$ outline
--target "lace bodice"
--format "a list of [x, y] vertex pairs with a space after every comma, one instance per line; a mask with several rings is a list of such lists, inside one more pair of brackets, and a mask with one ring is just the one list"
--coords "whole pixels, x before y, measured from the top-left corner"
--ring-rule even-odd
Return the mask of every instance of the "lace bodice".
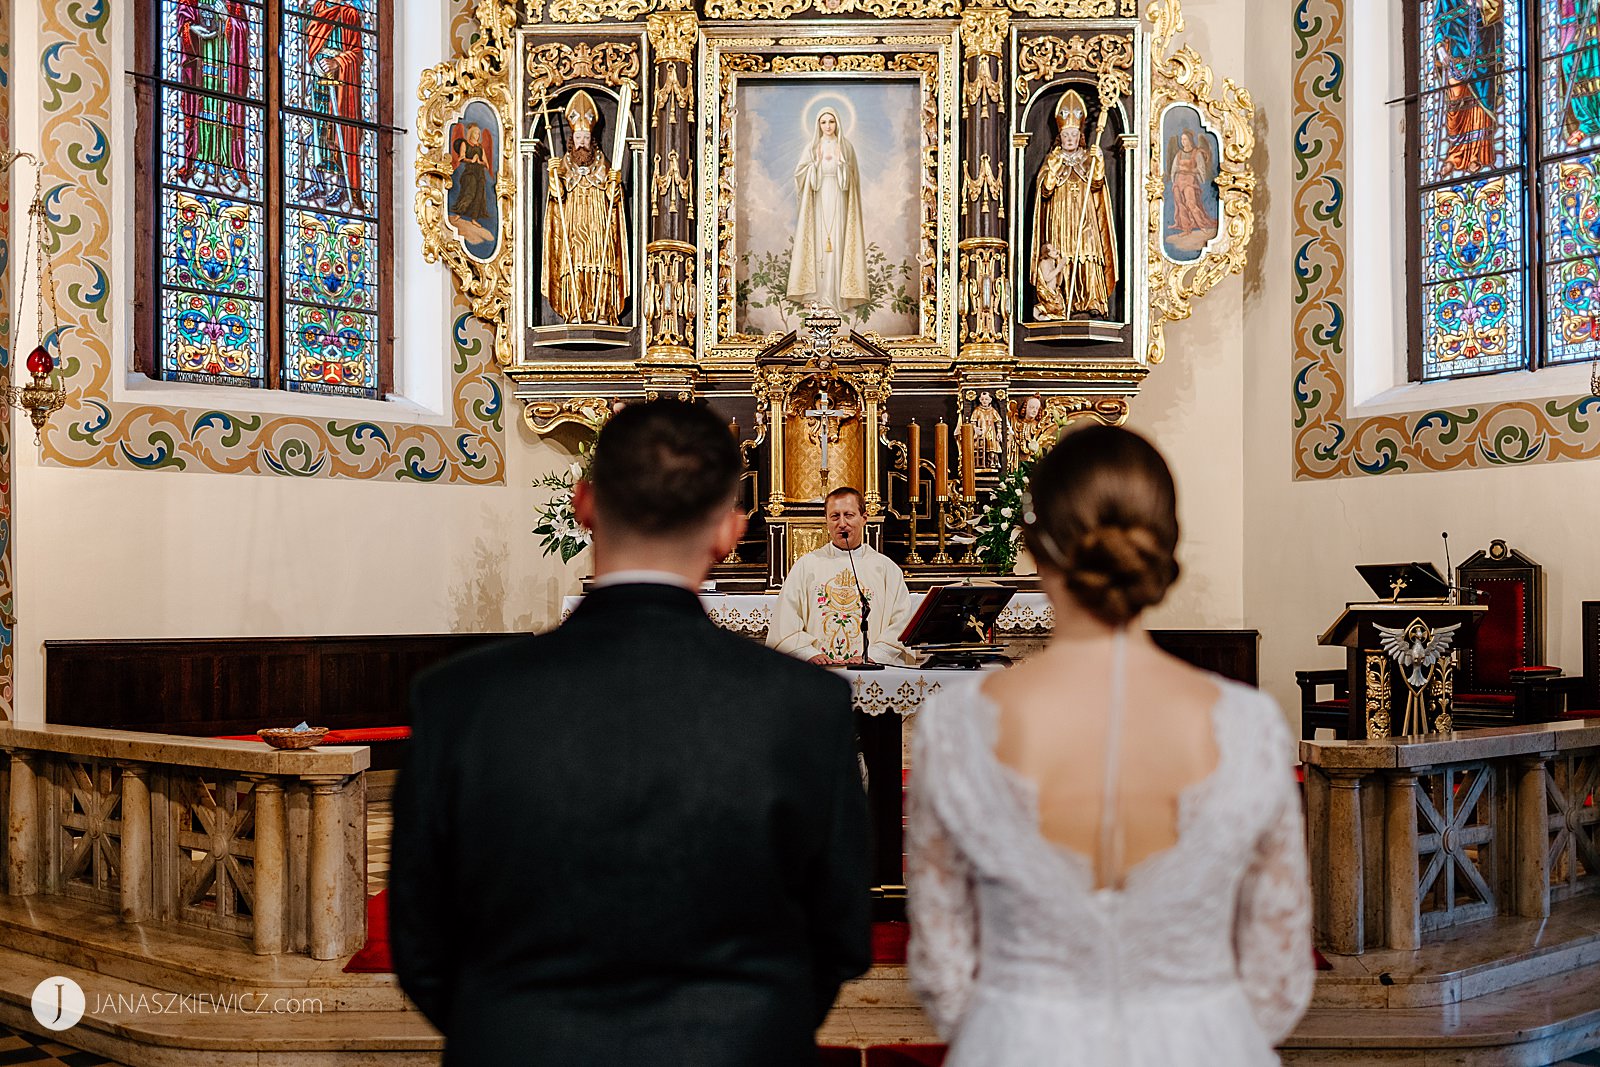
[[1314, 978], [1304, 837], [1290, 735], [1273, 700], [1253, 689], [1217, 678], [1221, 694], [1210, 714], [1220, 760], [1212, 773], [1179, 794], [1177, 841], [1130, 868], [1121, 889], [1095, 888], [1093, 858], [1049, 842], [1039, 831], [1037, 795], [1031, 782], [994, 757], [999, 711], [980, 691], [981, 677], [946, 689], [926, 703], [916, 722], [908, 831], [911, 982], [940, 1032], [953, 1043], [948, 1067], [964, 1064], [1268, 1064], [1309, 1001]]

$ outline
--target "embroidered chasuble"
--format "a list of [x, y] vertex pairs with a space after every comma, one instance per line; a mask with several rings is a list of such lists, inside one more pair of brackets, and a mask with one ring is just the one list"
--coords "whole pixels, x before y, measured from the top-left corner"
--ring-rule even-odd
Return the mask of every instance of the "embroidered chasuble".
[[796, 559], [785, 581], [768, 630], [767, 644], [783, 652], [805, 660], [822, 653], [838, 661], [861, 656], [861, 604], [856, 582], [857, 575], [868, 603], [868, 633], [870, 659], [883, 664], [904, 665], [913, 661], [898, 639], [910, 617], [910, 597], [900, 567], [866, 544], [854, 550], [855, 573], [851, 568], [851, 554], [829, 544]]

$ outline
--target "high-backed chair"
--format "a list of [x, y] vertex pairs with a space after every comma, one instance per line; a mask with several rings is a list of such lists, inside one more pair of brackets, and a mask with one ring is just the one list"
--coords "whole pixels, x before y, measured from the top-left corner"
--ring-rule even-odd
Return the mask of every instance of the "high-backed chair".
[[1583, 673], [1582, 680], [1567, 690], [1565, 718], [1600, 718], [1600, 601], [1586, 601], [1582, 603], [1581, 630]]
[[1544, 665], [1544, 586], [1542, 566], [1497, 538], [1485, 549], [1468, 558], [1455, 571], [1462, 600], [1489, 606], [1475, 629], [1459, 647], [1459, 660], [1454, 679], [1456, 726], [1461, 727], [1505, 725], [1526, 719], [1528, 712], [1518, 715], [1519, 680], [1530, 675], [1560, 673]]

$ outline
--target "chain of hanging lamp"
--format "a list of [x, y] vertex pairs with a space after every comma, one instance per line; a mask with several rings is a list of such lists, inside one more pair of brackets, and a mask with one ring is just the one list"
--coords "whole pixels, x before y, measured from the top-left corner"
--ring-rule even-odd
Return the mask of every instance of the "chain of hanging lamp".
[[59, 348], [60, 323], [52, 265], [45, 248], [46, 207], [42, 190], [42, 160], [28, 152], [17, 151], [0, 154], [0, 170], [7, 170], [19, 160], [26, 160], [34, 166], [34, 193], [28, 209], [23, 257], [19, 257], [21, 267], [17, 283], [18, 303], [12, 326], [13, 339], [22, 320], [30, 269], [34, 280], [36, 346], [25, 361], [31, 379], [20, 387], [13, 384], [10, 364], [0, 384], [0, 402], [27, 412], [35, 431], [35, 443], [40, 443], [43, 427], [50, 415], [65, 405], [65, 390], [58, 376], [52, 377], [58, 363], [50, 348]]

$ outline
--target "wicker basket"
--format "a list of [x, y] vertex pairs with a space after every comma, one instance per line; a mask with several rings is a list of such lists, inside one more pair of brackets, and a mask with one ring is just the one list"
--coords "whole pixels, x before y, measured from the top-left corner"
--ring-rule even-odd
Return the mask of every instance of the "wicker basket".
[[273, 728], [261, 729], [257, 731], [258, 736], [270, 746], [279, 749], [301, 750], [312, 747], [322, 740], [329, 732], [328, 728], [316, 727], [298, 731], [290, 728]]

